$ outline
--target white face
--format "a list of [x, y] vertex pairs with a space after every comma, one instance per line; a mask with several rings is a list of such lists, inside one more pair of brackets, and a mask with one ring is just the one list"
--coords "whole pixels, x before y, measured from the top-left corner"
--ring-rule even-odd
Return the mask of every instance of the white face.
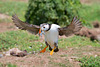
[[45, 31], [49, 29], [49, 24], [41, 24], [40, 26], [42, 31]]

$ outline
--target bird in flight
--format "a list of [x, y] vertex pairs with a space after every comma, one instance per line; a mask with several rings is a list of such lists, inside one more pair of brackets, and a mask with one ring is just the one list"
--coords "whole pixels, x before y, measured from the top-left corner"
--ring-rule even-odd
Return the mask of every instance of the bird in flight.
[[32, 33], [33, 34], [42, 34], [40, 33], [44, 32], [45, 40], [46, 47], [42, 50], [41, 49], [40, 53], [44, 53], [45, 52], [47, 47], [49, 46], [49, 50], [51, 51], [50, 54], [51, 56], [53, 53], [54, 52], [58, 52], [59, 51], [58, 46], [58, 40], [59, 34], [60, 36], [65, 35], [66, 37], [71, 35], [79, 31], [82, 27], [81, 21], [76, 17], [74, 17], [72, 21], [68, 26], [64, 27], [60, 27], [60, 26], [56, 24], [52, 24], [44, 23], [39, 25], [41, 26], [35, 25], [33, 25], [26, 22], [21, 21], [17, 16], [18, 15], [14, 15], [13, 14], [12, 19], [14, 23], [18, 28], [22, 30], [26, 30]]

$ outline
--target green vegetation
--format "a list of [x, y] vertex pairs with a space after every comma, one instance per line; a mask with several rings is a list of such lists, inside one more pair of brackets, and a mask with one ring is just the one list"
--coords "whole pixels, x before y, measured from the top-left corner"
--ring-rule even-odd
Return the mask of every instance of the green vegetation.
[[[74, 9], [77, 10], [78, 10], [78, 15], [80, 16], [82, 21], [83, 21], [83, 25], [84, 25], [90, 28], [92, 27], [92, 23], [90, 22], [96, 21], [100, 21], [99, 17], [100, 19], [100, 11], [99, 13], [100, 9], [99, 3], [93, 3], [89, 5], [86, 4], [82, 5], [80, 9], [77, 9], [81, 6], [79, 5], [79, 7], [75, 7], [78, 6], [73, 3], [74, 2], [70, 2], [69, 6], [70, 5], [70, 7], [69, 8], [73, 7], [74, 8], [72, 10], [74, 10]], [[16, 1], [18, 2], [12, 1], [7, 0], [6, 2], [1, 0], [0, 3], [0, 13], [1, 13], [11, 16], [16, 13], [19, 17], [21, 20], [25, 21], [24, 15], [25, 15], [27, 8], [28, 3], [22, 2], [20, 2]], [[64, 21], [62, 22], [59, 21], [63, 21], [61, 20], [58, 21], [63, 25], [66, 24], [64, 25], [68, 24], [69, 20], [62, 20]], [[71, 10], [70, 8], [68, 11], [68, 12], [72, 14], [73, 15], [71, 12]], [[29, 19], [27, 14], [29, 13], [27, 11], [26, 17], [27, 15], [27, 19]], [[5, 22], [10, 21], [6, 19], [7, 20], [4, 19]], [[72, 11], [73, 12], [76, 14], [77, 14], [75, 11]], [[41, 20], [44, 20], [43, 23], [45, 20], [45, 16], [44, 19]], [[62, 18], [60, 19], [63, 19], [63, 16], [61, 16]], [[42, 23], [40, 21], [37, 23]], [[78, 1], [77, 4], [79, 4], [79, 3]], [[72, 19], [71, 17], [70, 21]], [[0, 20], [0, 21], [4, 21], [2, 20]], [[73, 4], [72, 6], [71, 3]], [[30, 10], [32, 10], [31, 8]], [[68, 18], [67, 16], [66, 18]], [[33, 19], [32, 17], [31, 19]], [[60, 6], [59, 7], [60, 9]], [[29, 7], [28, 8], [29, 10]]]
[[12, 14], [16, 14], [21, 18], [19, 19], [25, 20], [24, 16], [27, 8], [27, 3], [21, 2], [8, 1], [4, 2], [6, 1], [0, 1], [0, 13], [6, 14], [10, 16], [14, 15]]
[[10, 63], [6, 64], [4, 64], [0, 63], [0, 67], [17, 67], [17, 66]]
[[[82, 22], [83, 20], [83, 25], [88, 27], [91, 28], [92, 26], [92, 21], [100, 21], [100, 8], [99, 3], [87, 5], [85, 3], [79, 10], [80, 4], [78, 1], [74, 1], [77, 2], [77, 5], [74, 4], [74, 2], [70, 2], [75, 0], [68, 0], [69, 4], [65, 5], [68, 6], [70, 6], [68, 10], [65, 11], [69, 12], [66, 14], [71, 16], [65, 16], [65, 14], [61, 11], [63, 11], [66, 9], [62, 7], [64, 5], [60, 2], [57, 1], [62, 1], [60, 0], [55, 0], [55, 2], [61, 3], [59, 4], [61, 5], [57, 5], [57, 9], [53, 8], [54, 4], [55, 3], [49, 3], [48, 1], [46, 5], [50, 5], [50, 7], [44, 5], [45, 2], [42, 2], [41, 6], [38, 8], [42, 8], [39, 10], [40, 9], [36, 9], [37, 7], [32, 1], [39, 1], [37, 0], [30, 0], [30, 1], [30, 5], [32, 3], [32, 5], [31, 9], [28, 6], [28, 9], [32, 10], [34, 10], [35, 11], [29, 13], [33, 13], [29, 15], [31, 16], [32, 15], [31, 19], [28, 15], [29, 10], [26, 15], [28, 20], [32, 20], [30, 21], [30, 23], [34, 23], [32, 21], [36, 22], [33, 24], [39, 24], [43, 22], [43, 23], [49, 20], [48, 24], [49, 23], [55, 23], [65, 25], [63, 24], [68, 24], [68, 23], [72, 18], [73, 16], [77, 14], [77, 11], [75, 10], [78, 10], [78, 14], [81, 18]], [[11, 49], [16, 47], [22, 50], [27, 50], [29, 52], [35, 51], [39, 51], [45, 47], [45, 43], [44, 42], [40, 42], [40, 40], [39, 36], [37, 36], [27, 33], [29, 32], [18, 30], [20, 31], [12, 31], [1, 33], [0, 34], [0, 51], [3, 51]], [[19, 2], [11, 1], [7, 0], [6, 2], [4, 1], [0, 1], [0, 13], [5, 14], [11, 17], [12, 15], [16, 13], [19, 17], [21, 20], [25, 21], [25, 20], [24, 16], [27, 9], [27, 8], [28, 3], [23, 2]], [[91, 39], [84, 37], [76, 36], [72, 36], [74, 37], [71, 37], [59, 39], [59, 48], [64, 48], [69, 47], [73, 48], [74, 47], [80, 47], [80, 49], [84, 46], [90, 45], [94, 47], [100, 47], [100, 42], [95, 41], [93, 42], [89, 40]], [[80, 59], [78, 60], [81, 62], [80, 66], [83, 67], [99, 67], [100, 65], [100, 56], [94, 57], [87, 57], [87, 56]], [[10, 64], [12, 63], [7, 63], [9, 64], [0, 64], [0, 67], [15, 67], [17, 66]], [[67, 61], [66, 64], [62, 63], [57, 63], [51, 62], [51, 64], [57, 66], [57, 65], [62, 67], [66, 67]], [[50, 10], [51, 11], [46, 11], [44, 15], [41, 15], [42, 10], [49, 10], [49, 9], [46, 8], [50, 8]], [[0, 18], [0, 22], [3, 21], [7, 22], [9, 21], [8, 19], [4, 20], [6, 19], [1, 20]], [[61, 55], [61, 57], [68, 57], [68, 56], [66, 53], [65, 55]], [[55, 10], [58, 10], [58, 12], [55, 12]], [[36, 18], [33, 21], [32, 19]], [[36, 16], [34, 16], [34, 12], [35, 14]], [[35, 3], [39, 4], [38, 2]], [[79, 5], [78, 7], [75, 6]], [[67, 64], [71, 65], [70, 63]], [[65, 1], [65, 0], [61, 0], [63, 1]], [[35, 8], [33, 8], [34, 5]], [[51, 0], [46, 0], [49, 1]], [[40, 18], [43, 17], [42, 19]], [[57, 18], [57, 23], [56, 21]], [[31, 46], [32, 48], [29, 47]], [[35, 17], [37, 16], [37, 18]]]
[[[0, 48], [1, 51], [11, 49], [9, 48], [17, 47], [22, 50], [33, 51], [40, 51], [40, 48], [41, 50], [44, 46], [45, 48], [45, 43], [43, 42], [39, 42], [40, 38], [39, 40], [39, 37], [28, 33], [29, 32], [23, 31], [19, 30], [21, 31], [13, 31], [2, 33], [0, 33], [0, 45], [1, 43]], [[97, 41], [93, 42], [89, 40], [89, 38], [77, 36], [73, 36], [75, 37], [67, 38], [63, 38], [59, 40], [59, 48], [74, 47], [81, 47], [86, 45], [90, 45], [96, 47], [100, 47], [99, 43]], [[31, 46], [32, 46], [32, 48], [28, 48]]]
[[94, 4], [86, 5], [87, 4], [82, 5], [82, 9], [81, 7], [80, 10], [78, 12], [83, 21], [83, 24], [88, 27], [92, 27], [92, 23], [90, 22], [96, 21], [100, 21], [100, 4], [98, 3], [92, 3]]
[[100, 67], [100, 57], [91, 57], [93, 56], [87, 57], [88, 56], [84, 57], [78, 60], [81, 62], [80, 66], [83, 67]]
[[2, 19], [0, 17], [0, 23], [4, 22], [8, 22], [7, 23], [12, 21], [12, 20], [8, 18], [4, 19], [6, 18]]
[[53, 23], [61, 25], [66, 25], [71, 21], [73, 17], [79, 15], [77, 13], [78, 9], [80, 6], [80, 1], [79, 0], [75, 1], [77, 0], [30, 0], [29, 3], [28, 9], [26, 15], [26, 20], [30, 23], [40, 25], [38, 24], [45, 23]]
[[[12, 32], [0, 33], [0, 45], [1, 43], [0, 48], [1, 51], [11, 49], [9, 48], [18, 47], [20, 49], [30, 51], [38, 51], [41, 47], [39, 46], [44, 44], [37, 41], [39, 38], [38, 36], [32, 35], [24, 31], [10, 31]], [[32, 46], [32, 48], [28, 48], [31, 46]]]
[[60, 45], [59, 46], [60, 48], [64, 48], [68, 46], [69, 47], [80, 47], [84, 46], [89, 45], [96, 47], [100, 47], [100, 43], [96, 41], [94, 42], [92, 42], [89, 38], [78, 36], [73, 36], [75, 37], [64, 38], [60, 39], [59, 42]]

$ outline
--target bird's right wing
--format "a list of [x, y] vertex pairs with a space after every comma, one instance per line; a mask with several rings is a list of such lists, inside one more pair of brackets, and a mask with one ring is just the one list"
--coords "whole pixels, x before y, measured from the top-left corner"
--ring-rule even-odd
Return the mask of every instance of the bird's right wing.
[[32, 33], [33, 34], [38, 34], [40, 27], [36, 25], [31, 25], [33, 24], [26, 23], [20, 20], [17, 16], [18, 15], [14, 15], [13, 14], [12, 19], [14, 23], [19, 29], [26, 30]]
[[58, 27], [59, 31], [59, 35], [62, 36], [62, 35], [69, 36], [80, 30], [82, 28], [81, 21], [76, 18], [78, 17], [74, 17], [71, 23], [69, 23], [71, 24], [65, 27], [59, 28]]

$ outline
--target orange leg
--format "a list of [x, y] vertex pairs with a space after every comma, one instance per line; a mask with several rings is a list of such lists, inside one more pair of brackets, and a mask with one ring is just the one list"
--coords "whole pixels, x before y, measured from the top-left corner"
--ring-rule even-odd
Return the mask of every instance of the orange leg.
[[50, 55], [52, 55], [54, 51], [54, 50], [56, 47], [54, 45], [54, 47], [50, 53]]
[[41, 49], [40, 53], [43, 53], [47, 50], [45, 49], [49, 46], [47, 46], [42, 50]]

